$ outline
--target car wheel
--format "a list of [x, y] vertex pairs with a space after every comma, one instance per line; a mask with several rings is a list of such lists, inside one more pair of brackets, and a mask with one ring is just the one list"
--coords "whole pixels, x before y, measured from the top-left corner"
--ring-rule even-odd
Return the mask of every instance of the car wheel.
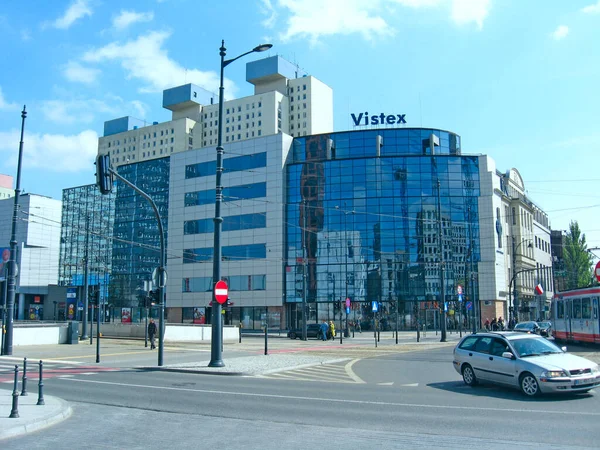
[[464, 365], [462, 370], [463, 380], [466, 385], [471, 386], [475, 386], [477, 383], [477, 379], [474, 372], [472, 368], [469, 364], [465, 364], [467, 365]]
[[292, 332], [292, 334], [291, 332], [289, 336], [290, 338], [291, 339], [296, 339], [297, 337], [296, 333]]
[[539, 395], [540, 391], [539, 385], [536, 378], [532, 374], [528, 373], [524, 373], [520, 379], [520, 387], [522, 392], [529, 397], [533, 397]]

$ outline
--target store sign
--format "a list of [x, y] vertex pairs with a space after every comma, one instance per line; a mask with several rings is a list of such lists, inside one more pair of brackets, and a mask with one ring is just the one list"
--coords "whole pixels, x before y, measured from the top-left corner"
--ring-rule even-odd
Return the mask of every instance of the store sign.
[[384, 125], [405, 124], [407, 123], [405, 118], [406, 114], [398, 114], [390, 115], [383, 113], [376, 115], [369, 116], [369, 112], [365, 112], [357, 115], [352, 112], [351, 116], [355, 126], [380, 125]]

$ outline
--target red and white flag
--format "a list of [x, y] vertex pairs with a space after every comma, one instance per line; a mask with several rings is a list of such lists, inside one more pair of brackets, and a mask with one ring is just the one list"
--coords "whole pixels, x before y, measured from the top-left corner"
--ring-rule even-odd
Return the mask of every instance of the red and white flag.
[[537, 295], [541, 295], [545, 292], [544, 291], [542, 287], [541, 284], [537, 284], [535, 288], [535, 291]]

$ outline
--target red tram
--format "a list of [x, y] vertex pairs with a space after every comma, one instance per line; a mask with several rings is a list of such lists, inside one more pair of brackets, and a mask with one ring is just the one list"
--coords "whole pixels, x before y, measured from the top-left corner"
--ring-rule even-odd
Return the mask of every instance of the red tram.
[[560, 340], [576, 342], [587, 342], [600, 344], [600, 321], [598, 313], [598, 309], [600, 296], [600, 287], [590, 287], [570, 290], [556, 293], [552, 301], [552, 326], [555, 339]]

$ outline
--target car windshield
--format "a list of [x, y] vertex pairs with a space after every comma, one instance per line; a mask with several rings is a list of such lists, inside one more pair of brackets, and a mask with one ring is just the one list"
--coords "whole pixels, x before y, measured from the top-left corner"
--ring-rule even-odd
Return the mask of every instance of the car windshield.
[[551, 325], [550, 322], [538, 322], [538, 325], [545, 328], [549, 327]]
[[533, 324], [529, 322], [524, 322], [526, 323], [520, 323], [515, 326], [515, 329], [529, 329], [533, 328]]
[[524, 357], [537, 356], [556, 353], [563, 353], [562, 350], [552, 343], [545, 339], [541, 338], [527, 337], [529, 338], [516, 339], [512, 340], [511, 343], [517, 353], [517, 356], [524, 358]]

